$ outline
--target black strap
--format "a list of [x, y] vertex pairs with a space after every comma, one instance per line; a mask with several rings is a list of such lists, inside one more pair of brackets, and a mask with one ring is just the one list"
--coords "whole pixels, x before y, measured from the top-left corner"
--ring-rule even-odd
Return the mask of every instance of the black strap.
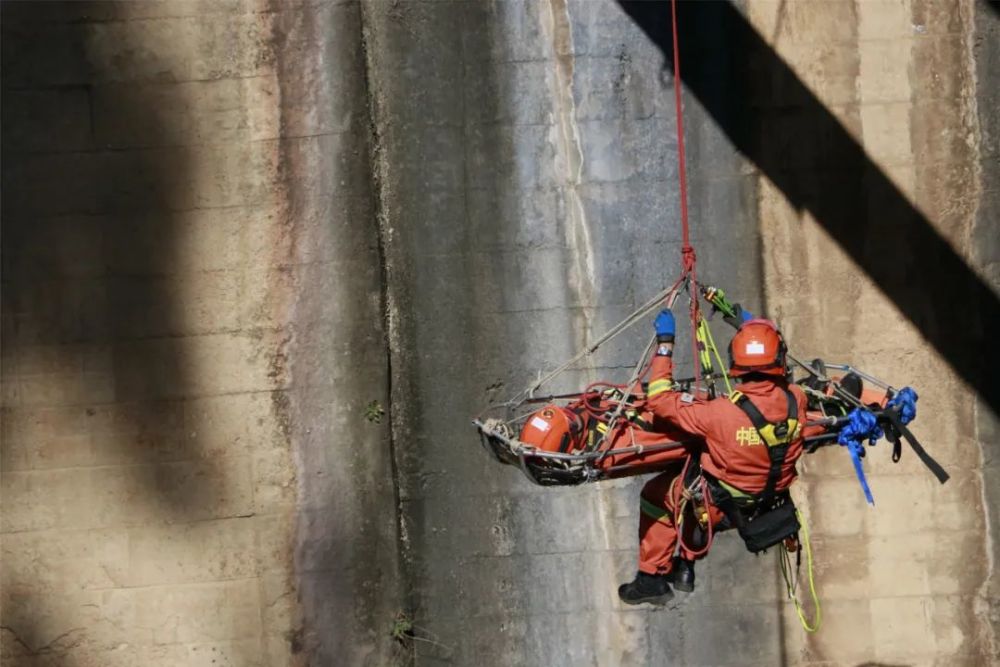
[[[740, 393], [734, 404], [742, 410], [748, 417], [760, 436], [767, 450], [770, 463], [766, 485], [759, 498], [758, 507], [767, 508], [773, 501], [777, 484], [789, 449], [791, 434], [787, 432], [789, 426], [788, 421], [792, 419], [798, 420], [798, 407], [794, 396], [789, 390], [785, 389], [788, 406], [788, 415], [783, 422], [769, 422], [746, 395]], [[774, 427], [776, 437], [786, 437], [790, 439], [780, 445], [770, 446], [761, 430], [768, 426]], [[785, 433], [777, 432], [784, 426]]]
[[[907, 442], [924, 465], [931, 471], [942, 485], [951, 477], [943, 468], [923, 447], [908, 428], [902, 423], [897, 412], [893, 409], [882, 411], [881, 416], [889, 420], [891, 425]], [[896, 449], [899, 445], [898, 438], [894, 444], [893, 460], [897, 461]]]
[[901, 457], [902, 446], [901, 439], [901, 434], [895, 427], [892, 422], [887, 419], [884, 425], [885, 432], [887, 439], [891, 442], [893, 446], [891, 459], [894, 463], [898, 463]]

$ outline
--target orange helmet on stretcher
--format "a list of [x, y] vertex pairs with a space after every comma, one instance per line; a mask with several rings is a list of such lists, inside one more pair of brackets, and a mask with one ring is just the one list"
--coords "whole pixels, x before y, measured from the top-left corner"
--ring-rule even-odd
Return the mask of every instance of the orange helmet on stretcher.
[[568, 453], [581, 448], [583, 440], [584, 420], [577, 414], [571, 410], [557, 405], [547, 405], [530, 416], [522, 428], [519, 439], [522, 443], [543, 451]]
[[730, 374], [735, 377], [752, 373], [761, 373], [780, 377], [787, 374], [786, 355], [786, 346], [780, 332], [772, 321], [764, 319], [752, 319], [742, 324], [730, 343]]

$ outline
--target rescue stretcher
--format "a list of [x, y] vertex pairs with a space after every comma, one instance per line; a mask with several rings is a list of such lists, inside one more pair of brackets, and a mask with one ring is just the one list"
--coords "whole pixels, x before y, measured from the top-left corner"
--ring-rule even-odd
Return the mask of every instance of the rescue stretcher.
[[[542, 486], [573, 485], [648, 473], [676, 458], [669, 453], [684, 449], [695, 450], [702, 444], [699, 439], [688, 437], [667, 425], [651, 430], [640, 428], [626, 413], [632, 408], [625, 408], [616, 424], [607, 429], [605, 436], [590, 451], [570, 452], [547, 451], [527, 444], [518, 439], [526, 423], [539, 412], [534, 411], [515, 416], [483, 416], [472, 421], [479, 431], [481, 445], [498, 462], [518, 467], [531, 482]], [[889, 425], [893, 424], [890, 414], [899, 408], [885, 408], [897, 390], [887, 383], [848, 364], [816, 361], [808, 368], [823, 375], [820, 381], [812, 372], [796, 380], [809, 397], [810, 409], [805, 427], [822, 427], [825, 432], [805, 437], [805, 452], [812, 453], [824, 446], [836, 444], [840, 427], [844, 424], [853, 405], [833, 390], [834, 386], [843, 387], [845, 377], [849, 386], [844, 391], [856, 392], [859, 401]], [[643, 393], [638, 392], [624, 396], [619, 388], [612, 388], [602, 398], [597, 391], [530, 398], [525, 403], [541, 403], [566, 407], [583, 402], [599, 401], [605, 412], [613, 411], [622, 399], [629, 405], [641, 404]], [[690, 391], [693, 378], [676, 381], [680, 391]], [[843, 376], [826, 378], [826, 370], [840, 371]]]
[[[609, 384], [589, 387], [581, 393], [535, 396], [539, 388], [656, 309], [673, 306], [682, 287], [691, 295], [701, 374], [695, 378], [674, 380], [675, 388], [705, 398], [728, 395], [731, 385], [705, 319], [696, 308], [698, 291], [733, 327], [739, 327], [740, 306], [728, 302], [723, 291], [683, 278], [668, 289], [653, 297], [594, 343], [528, 387], [514, 399], [488, 409], [472, 422], [479, 431], [481, 445], [498, 462], [516, 466], [534, 483], [542, 486], [573, 485], [651, 472], [683, 456], [683, 449], [695, 450], [704, 444], [664, 423], [649, 429], [649, 419], [635, 418], [646, 392], [642, 382], [656, 338], [649, 342], [630, 379], [621, 385]], [[847, 363], [827, 363], [818, 358], [807, 364], [787, 353], [792, 375], [789, 380], [802, 388], [809, 400], [804, 448], [808, 454], [831, 444], [848, 444], [862, 488], [871, 502], [860, 459], [866, 454], [861, 442], [845, 443], [841, 437], [842, 430], [851, 424], [851, 414], [860, 411], [869, 421], [873, 433], [884, 434], [893, 447], [892, 460], [898, 462], [904, 440], [942, 484], [949, 476], [909, 431], [907, 423], [914, 418], [916, 394], [906, 386], [902, 390]], [[593, 418], [604, 423], [603, 434], [578, 450], [549, 451], [523, 442], [522, 434], [527, 422], [538, 415], [538, 409], [517, 413], [525, 407], [540, 404], [558, 408], [585, 406]], [[716, 379], [724, 382], [727, 390], [716, 389]], [[908, 399], [906, 409], [899, 398]], [[841, 375], [827, 376], [832, 371]]]

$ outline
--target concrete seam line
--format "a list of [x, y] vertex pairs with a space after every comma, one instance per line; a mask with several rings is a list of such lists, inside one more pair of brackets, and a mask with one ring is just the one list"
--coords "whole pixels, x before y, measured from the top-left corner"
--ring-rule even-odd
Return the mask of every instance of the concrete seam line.
[[395, 515], [397, 566], [399, 570], [399, 580], [395, 588], [401, 595], [404, 606], [413, 608], [408, 562], [410, 562], [405, 518], [402, 503], [402, 477], [398, 448], [400, 424], [398, 412], [395, 408], [394, 393], [399, 389], [393, 378], [399, 369], [394, 367], [394, 350], [398, 349], [398, 299], [393, 282], [396, 278], [391, 257], [392, 231], [386, 206], [388, 169], [380, 126], [383, 110], [376, 81], [377, 75], [377, 62], [371, 46], [374, 39], [374, 9], [370, 1], [362, 0], [360, 4], [360, 41], [364, 62], [363, 73], [368, 106], [369, 134], [369, 160], [378, 257], [380, 265], [380, 294], [387, 380], [386, 395], [388, 400], [385, 408], [388, 432], [388, 448]]
[[[986, 440], [987, 434], [983, 433], [982, 424], [992, 416], [990, 409], [983, 410], [983, 397], [974, 396], [972, 402], [973, 431], [979, 452], [978, 478], [981, 502], [985, 516], [983, 527], [984, 550], [986, 571], [982, 582], [976, 591], [975, 612], [980, 619], [984, 641], [989, 655], [995, 657], [1000, 655], [995, 621], [991, 622], [991, 589], [995, 584], [997, 575], [996, 568], [997, 538], [992, 529], [995, 520], [991, 521], [990, 514], [998, 510], [990, 506], [987, 446]], [[984, 171], [982, 165], [982, 142], [983, 132], [981, 112], [976, 95], [971, 95], [966, 102], [965, 109], [973, 143], [973, 150], [978, 159], [974, 161], [974, 176], [972, 181], [977, 203], [963, 241], [965, 248], [975, 249], [976, 222], [983, 199]], [[977, 56], [974, 45], [979, 32], [977, 26], [981, 11], [989, 11], [986, 7], [974, 6], [961, 13], [964, 29], [960, 34], [965, 35], [964, 52], [973, 90], [979, 90], [982, 83], [979, 79]], [[973, 249], [972, 265], [982, 271], [982, 265], [976, 266], [977, 260]]]

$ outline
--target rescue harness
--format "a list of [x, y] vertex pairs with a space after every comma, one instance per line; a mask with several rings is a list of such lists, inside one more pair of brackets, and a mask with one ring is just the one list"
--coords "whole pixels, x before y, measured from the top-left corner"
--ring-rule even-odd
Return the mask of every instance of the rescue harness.
[[737, 391], [730, 395], [730, 399], [750, 420], [766, 448], [770, 464], [765, 487], [759, 494], [749, 494], [704, 472], [713, 501], [739, 533], [750, 552], [759, 553], [798, 534], [800, 527], [794, 504], [787, 490], [777, 493], [777, 485], [787, 458], [789, 447], [800, 431], [797, 402], [793, 394], [785, 388], [787, 403], [787, 415], [785, 419], [774, 422], [768, 421], [750, 399], [741, 392]]
[[783, 389], [787, 399], [787, 418], [778, 422], [769, 422], [746, 395], [736, 390], [729, 397], [731, 402], [743, 411], [750, 420], [766, 446], [770, 464], [766, 485], [760, 496], [760, 504], [767, 506], [773, 499], [777, 483], [780, 478], [790, 444], [800, 431], [798, 419], [798, 407], [795, 398], [788, 389]]

